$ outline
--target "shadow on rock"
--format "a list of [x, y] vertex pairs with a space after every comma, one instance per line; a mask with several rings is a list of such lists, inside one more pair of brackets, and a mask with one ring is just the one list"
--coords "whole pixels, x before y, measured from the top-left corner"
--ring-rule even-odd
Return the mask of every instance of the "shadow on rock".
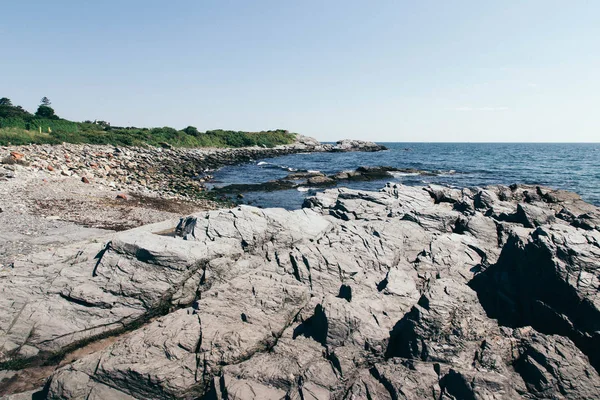
[[299, 326], [294, 329], [293, 336], [294, 339], [301, 335], [313, 339], [324, 346], [326, 346], [328, 330], [328, 320], [323, 308], [319, 303], [315, 308], [313, 316], [302, 322]]
[[512, 328], [530, 326], [542, 333], [562, 335], [571, 339], [589, 359], [596, 370], [600, 370], [600, 311], [593, 301], [597, 288], [592, 284], [600, 266], [595, 261], [595, 256], [584, 252], [592, 246], [585, 246], [579, 248], [569, 241], [582, 242], [577, 236], [581, 232], [569, 227], [559, 231], [552, 231], [549, 227], [537, 228], [527, 239], [511, 235], [503, 249], [498, 262], [473, 278], [469, 285], [477, 292], [478, 297], [488, 316], [498, 320], [499, 324]]

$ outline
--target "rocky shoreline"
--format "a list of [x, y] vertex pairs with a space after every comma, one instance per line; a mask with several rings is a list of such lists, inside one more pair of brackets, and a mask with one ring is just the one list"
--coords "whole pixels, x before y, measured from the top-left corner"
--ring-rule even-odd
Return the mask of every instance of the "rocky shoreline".
[[[600, 395], [600, 324], [600, 210], [573, 193], [520, 185], [455, 190], [439, 186], [413, 187], [390, 184], [377, 193], [333, 188], [308, 199], [301, 210], [261, 209], [247, 206], [203, 212], [115, 234], [106, 235], [25, 256], [0, 272], [0, 377], [5, 388], [23, 380], [27, 370], [54, 365], [46, 384], [19, 395], [4, 388], [6, 399], [42, 398], [85, 399], [183, 398], [190, 399], [494, 399], [498, 398], [593, 399]], [[119, 333], [118, 339], [78, 360], [60, 366], [59, 359], [85, 343]]]
[[246, 162], [259, 158], [303, 152], [348, 151], [377, 151], [385, 148], [375, 143], [345, 140], [334, 144], [322, 144], [314, 139], [298, 135], [296, 143], [288, 146], [227, 149], [182, 149], [147, 147], [124, 147], [66, 144], [56, 146], [38, 145], [0, 147], [0, 225], [4, 228], [0, 232], [0, 269], [12, 263], [15, 258], [103, 233], [125, 230], [202, 210], [206, 210], [231, 206], [231, 202], [224, 202], [209, 193], [204, 186], [214, 169], [227, 165]]
[[209, 148], [187, 149], [151, 147], [118, 147], [102, 145], [87, 145], [65, 144], [61, 146], [39, 145], [0, 147], [1, 162], [4, 166], [0, 170], [0, 179], [13, 176], [16, 168], [30, 171], [43, 172], [51, 176], [77, 177], [86, 183], [93, 182], [113, 190], [157, 195], [166, 198], [177, 198], [191, 200], [203, 197], [205, 187], [204, 183], [211, 178], [210, 172], [220, 167], [252, 161], [258, 159], [304, 152], [382, 151], [386, 147], [370, 142], [351, 140], [343, 140], [333, 144], [323, 144], [309, 137], [298, 135], [296, 143], [272, 148], [253, 147], [247, 148], [229, 148], [225, 149]]

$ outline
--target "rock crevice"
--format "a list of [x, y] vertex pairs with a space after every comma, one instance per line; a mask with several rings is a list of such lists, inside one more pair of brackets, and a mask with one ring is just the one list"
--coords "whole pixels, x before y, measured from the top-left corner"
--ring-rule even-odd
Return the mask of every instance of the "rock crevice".
[[310, 199], [303, 210], [261, 209], [246, 206], [195, 214], [189, 217], [116, 234], [110, 242], [69, 246], [54, 254], [33, 254], [0, 275], [0, 356], [5, 362], [21, 358], [43, 359], [45, 354], [63, 351], [75, 343], [162, 313], [107, 347], [53, 371], [44, 390], [35, 395], [42, 398], [333, 399], [481, 399], [514, 398], [592, 399], [600, 396], [598, 365], [600, 230], [578, 226], [566, 215], [588, 215], [588, 226], [598, 227], [597, 209], [568, 193], [524, 186], [457, 189], [434, 186], [422, 188], [389, 184], [378, 193], [332, 188]]

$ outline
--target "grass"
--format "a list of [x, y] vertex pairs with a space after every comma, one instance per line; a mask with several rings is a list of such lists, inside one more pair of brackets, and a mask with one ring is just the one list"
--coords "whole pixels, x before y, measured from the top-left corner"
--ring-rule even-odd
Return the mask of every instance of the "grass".
[[89, 121], [81, 122], [75, 122], [59, 118], [50, 106], [40, 106], [36, 114], [32, 114], [19, 106], [13, 106], [8, 98], [0, 98], [0, 145], [53, 144], [69, 143], [82, 144], [101, 144], [127, 146], [143, 146], [141, 145], [184, 147], [190, 148], [197, 147], [241, 147], [252, 146], [271, 147], [293, 143], [296, 135], [285, 130], [274, 130], [254, 132], [223, 130], [214, 130], [203, 132], [198, 131], [195, 127], [189, 126], [180, 130], [169, 127], [146, 128], [128, 127], [114, 127], [103, 121], [93, 122]]
[[11, 127], [6, 128], [0, 128], [0, 144], [3, 145], [11, 144], [16, 145], [22, 145], [34, 143], [38, 144], [49, 143], [55, 143], [54, 139], [47, 133], [39, 133], [39, 131], [31, 131], [21, 128]]
[[34, 119], [26, 120], [19, 118], [0, 118], [0, 145], [53, 144], [69, 143], [84, 144], [103, 144], [125, 146], [141, 146], [145, 145], [183, 147], [189, 148], [198, 147], [240, 147], [253, 146], [270, 147], [294, 143], [295, 135], [284, 130], [278, 130], [254, 132], [219, 130], [200, 132], [191, 126], [181, 131], [170, 127], [156, 128], [116, 128], [90, 123], [78, 123], [62, 120], [54, 120]]

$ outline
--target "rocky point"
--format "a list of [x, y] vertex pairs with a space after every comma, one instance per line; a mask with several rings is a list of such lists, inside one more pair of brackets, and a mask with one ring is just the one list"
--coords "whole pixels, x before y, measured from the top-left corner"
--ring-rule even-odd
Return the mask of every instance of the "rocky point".
[[7, 384], [36, 366], [53, 365], [76, 348], [105, 336], [120, 335], [114, 342], [73, 362], [53, 369], [44, 385], [19, 394], [4, 390], [9, 399], [38, 398], [59, 399], [424, 399], [595, 399], [600, 395], [598, 342], [600, 299], [600, 211], [571, 193], [527, 186], [498, 186], [459, 190], [439, 186], [413, 187], [390, 184], [377, 193], [333, 188], [308, 199], [301, 210], [261, 209], [247, 206], [196, 213], [179, 220], [171, 220], [27, 256], [0, 272], [0, 357]]

